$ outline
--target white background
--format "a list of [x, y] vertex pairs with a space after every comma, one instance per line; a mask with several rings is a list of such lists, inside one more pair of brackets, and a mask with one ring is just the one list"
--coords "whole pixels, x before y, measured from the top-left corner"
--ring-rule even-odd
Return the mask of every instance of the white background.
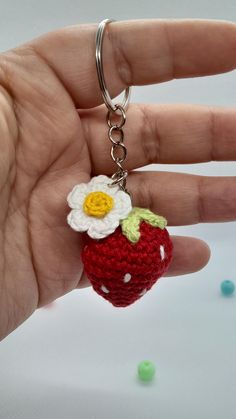
[[[54, 308], [38, 310], [27, 322], [0, 344], [0, 419], [7, 419], [158, 419], [234, 419], [236, 408], [236, 336], [235, 332], [236, 298], [223, 298], [219, 291], [220, 282], [226, 278], [236, 280], [235, 254], [236, 232], [236, 223], [222, 224], [208, 224], [171, 229], [179, 234], [193, 235], [205, 239], [212, 247], [212, 257], [208, 266], [201, 272], [179, 278], [163, 279], [138, 303], [126, 309], [115, 309], [89, 289], [76, 291], [57, 301]], [[211, 18], [236, 20], [236, 1], [184, 0], [107, 1], [63, 0], [32, 0], [10, 1], [0, 0], [0, 50], [5, 50], [47, 31], [65, 25], [87, 22], [98, 22], [104, 18], [126, 19], [159, 17], [164, 18]], [[173, 81], [154, 86], [133, 88], [132, 101], [160, 103], [190, 103], [235, 106], [236, 73], [204, 78]], [[211, 163], [197, 165], [164, 167], [160, 169], [214, 175], [235, 175], [236, 163]], [[146, 358], [151, 359], [157, 366], [156, 380], [147, 386], [136, 380], [136, 367], [139, 361]]]

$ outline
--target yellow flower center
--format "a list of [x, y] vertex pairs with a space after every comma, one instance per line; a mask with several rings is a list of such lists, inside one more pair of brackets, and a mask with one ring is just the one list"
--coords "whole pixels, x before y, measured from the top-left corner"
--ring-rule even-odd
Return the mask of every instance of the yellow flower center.
[[97, 192], [92, 192], [87, 195], [83, 204], [83, 209], [86, 214], [92, 216], [100, 218], [104, 217], [106, 214], [110, 212], [114, 205], [114, 201], [112, 197], [105, 193], [101, 191], [95, 191]]

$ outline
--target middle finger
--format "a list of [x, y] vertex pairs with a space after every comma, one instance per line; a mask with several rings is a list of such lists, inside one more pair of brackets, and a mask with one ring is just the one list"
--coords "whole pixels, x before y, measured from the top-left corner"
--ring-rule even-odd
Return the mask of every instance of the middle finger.
[[[124, 127], [124, 141], [128, 150], [127, 158], [125, 162], [125, 169], [132, 170], [152, 163], [175, 164], [184, 164], [212, 161], [228, 161], [236, 160], [236, 109], [228, 108], [186, 105], [154, 105], [134, 104], [129, 107], [127, 114], [127, 121]], [[103, 105], [91, 110], [83, 110], [79, 111], [86, 139], [89, 146], [94, 175], [102, 173], [111, 174], [114, 170], [114, 164], [109, 156], [111, 144], [108, 138], [108, 127], [106, 123], [106, 109]]]

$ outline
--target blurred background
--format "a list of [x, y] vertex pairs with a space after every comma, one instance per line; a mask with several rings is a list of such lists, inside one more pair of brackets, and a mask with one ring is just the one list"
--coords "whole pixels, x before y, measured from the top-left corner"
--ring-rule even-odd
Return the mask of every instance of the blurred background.
[[[171, 229], [173, 233], [196, 236], [207, 241], [212, 250], [212, 257], [207, 267], [198, 273], [176, 278], [162, 278], [151, 292], [133, 306], [122, 310], [114, 308], [95, 294], [90, 288], [73, 292], [57, 301], [50, 307], [38, 310], [32, 317], [0, 344], [0, 419], [101, 419], [119, 419], [126, 417], [133, 419], [235, 419], [236, 379], [236, 336], [235, 332], [236, 298], [223, 298], [219, 290], [221, 280], [228, 279], [236, 280], [235, 254], [236, 234], [236, 223], [222, 223], [191, 226]], [[117, 20], [148, 18], [194, 18], [236, 20], [236, 1], [200, 0], [196, 2], [189, 0], [145, 0], [145, 2], [130, 0], [109, 1], [67, 0], [7, 0], [0, 0], [0, 51], [6, 50], [43, 33], [67, 25], [99, 21], [107, 17], [112, 17]], [[224, 106], [235, 106], [236, 72], [210, 77], [180, 80], [149, 86], [133, 88], [132, 102], [206, 104]], [[153, 166], [157, 170], [166, 170], [213, 175], [236, 175], [236, 163], [207, 163], [196, 165]], [[138, 383], [136, 376], [136, 365], [144, 358], [153, 360], [157, 367], [156, 379], [149, 386]]]

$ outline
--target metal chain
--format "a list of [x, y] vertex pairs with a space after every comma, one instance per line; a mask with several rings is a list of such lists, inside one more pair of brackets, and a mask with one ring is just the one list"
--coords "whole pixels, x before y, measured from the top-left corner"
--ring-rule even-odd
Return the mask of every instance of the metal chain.
[[[109, 128], [108, 133], [108, 137], [112, 144], [111, 151], [111, 157], [114, 162], [118, 168], [116, 172], [112, 176], [113, 182], [109, 186], [111, 187], [115, 185], [119, 185], [120, 189], [129, 194], [130, 194], [126, 187], [126, 179], [128, 175], [128, 171], [123, 168], [123, 163], [127, 156], [127, 149], [124, 143], [124, 136], [123, 127], [126, 121], [126, 113], [124, 107], [120, 104], [115, 104], [115, 110], [109, 110], [107, 114], [107, 123]], [[119, 123], [112, 122], [111, 114], [118, 116], [119, 114], [120, 118]], [[114, 134], [116, 134], [116, 138], [114, 138]]]
[[[96, 37], [95, 41], [96, 45], [96, 64], [98, 79], [103, 99], [108, 111], [107, 115], [108, 133], [108, 137], [112, 144], [111, 151], [111, 157], [119, 169], [112, 175], [113, 182], [109, 184], [109, 188], [115, 185], [118, 185], [120, 189], [124, 191], [130, 195], [126, 188], [126, 179], [128, 175], [128, 171], [123, 168], [123, 164], [127, 156], [127, 149], [123, 142], [124, 136], [123, 127], [126, 121], [126, 115], [125, 111], [129, 105], [131, 88], [130, 86], [126, 87], [122, 104], [114, 104], [106, 86], [103, 68], [103, 57], [102, 48], [104, 33], [107, 24], [115, 21], [112, 19], [104, 19], [99, 25], [96, 33]], [[119, 123], [111, 122], [115, 115], [121, 118]], [[114, 137], [115, 133], [118, 138]]]

